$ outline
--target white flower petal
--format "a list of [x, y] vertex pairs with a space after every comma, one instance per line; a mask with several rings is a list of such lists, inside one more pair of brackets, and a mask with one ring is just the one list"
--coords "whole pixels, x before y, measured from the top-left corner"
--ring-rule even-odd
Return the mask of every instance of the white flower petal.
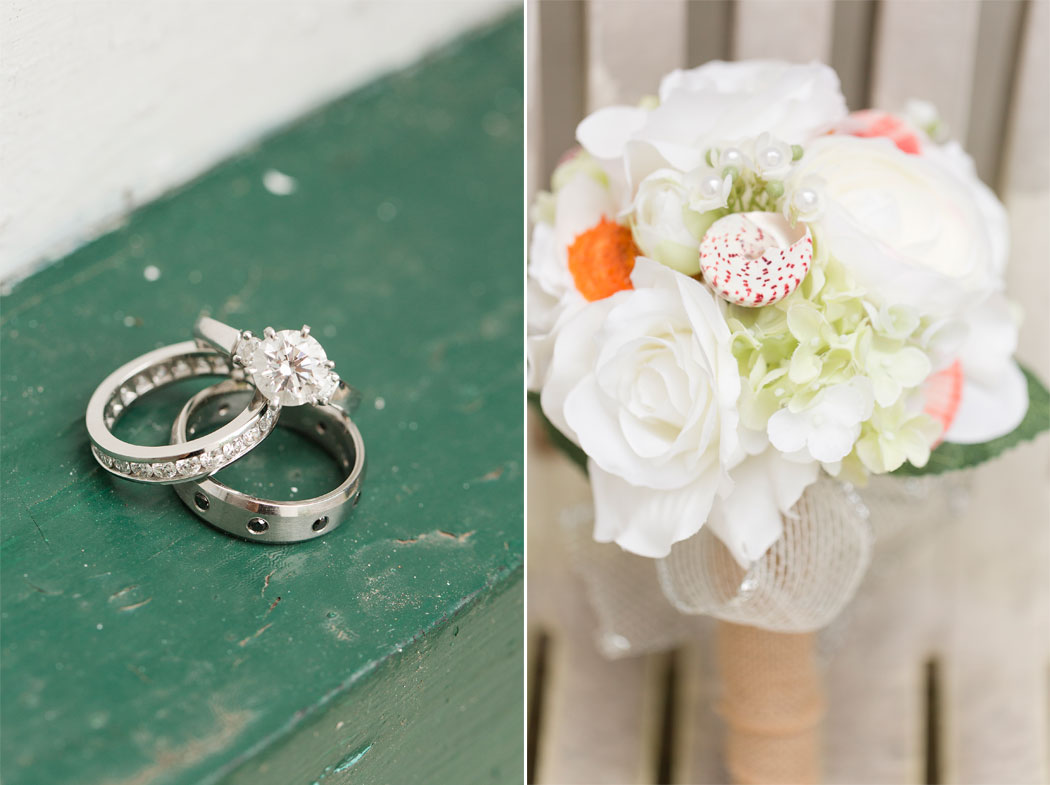
[[981, 443], [1009, 433], [1021, 423], [1028, 409], [1027, 381], [1016, 363], [1011, 361], [1004, 365], [999, 376], [990, 383], [964, 377], [961, 402], [944, 440], [950, 442], [965, 444]]
[[860, 425], [848, 426], [835, 423], [826, 423], [812, 429], [808, 434], [807, 443], [810, 453], [815, 460], [826, 463], [833, 463], [844, 458], [850, 453], [855, 442], [860, 433]]
[[588, 465], [595, 506], [595, 525], [594, 538], [600, 542], [615, 542], [627, 551], [646, 557], [660, 558], [668, 555], [673, 544], [695, 534], [707, 520], [718, 487], [717, 475], [704, 475], [688, 486], [673, 490], [659, 490], [630, 484], [618, 476], [606, 472], [592, 460]]
[[767, 431], [771, 444], [778, 450], [788, 453], [797, 452], [805, 447], [808, 433], [808, 428], [804, 418], [801, 414], [791, 412], [787, 409], [781, 409], [773, 414], [769, 419], [767, 426]]
[[623, 292], [602, 300], [586, 303], [566, 318], [557, 331], [550, 353], [550, 364], [546, 382], [541, 390], [541, 408], [550, 422], [576, 444], [580, 442], [566, 421], [564, 411], [566, 398], [578, 382], [582, 369], [593, 367], [595, 356], [593, 336], [601, 327], [609, 311]]
[[568, 275], [566, 264], [566, 250], [579, 235], [598, 224], [603, 217], [613, 221], [618, 211], [610, 191], [586, 172], [579, 172], [557, 194], [554, 229], [556, 250], [559, 255], [561, 265]]
[[586, 151], [598, 158], [608, 159], [622, 156], [627, 142], [644, 124], [647, 116], [646, 110], [634, 107], [622, 106], [614, 106], [598, 110], [587, 117], [576, 127], [576, 138]]
[[871, 417], [874, 401], [874, 397], [870, 381], [863, 377], [854, 377], [850, 381], [827, 388], [822, 393], [812, 411], [828, 421], [850, 425], [859, 423]]
[[727, 498], [718, 501], [708, 523], [712, 531], [721, 539], [741, 566], [745, 568], [765, 554], [768, 549], [781, 536], [783, 529], [782, 514], [787, 513], [800, 498], [806, 487], [816, 481], [820, 467], [816, 462], [796, 463], [785, 460], [776, 450], [767, 450], [761, 454], [752, 456], [733, 469], [734, 488]]

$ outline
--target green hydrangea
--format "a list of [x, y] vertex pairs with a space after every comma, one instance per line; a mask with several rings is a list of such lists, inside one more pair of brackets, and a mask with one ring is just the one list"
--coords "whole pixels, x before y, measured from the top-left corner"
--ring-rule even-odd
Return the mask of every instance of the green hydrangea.
[[751, 429], [765, 431], [769, 418], [782, 407], [805, 408], [821, 390], [861, 375], [871, 380], [876, 400], [874, 415], [865, 423], [853, 453], [843, 461], [842, 472], [855, 481], [870, 473], [894, 471], [906, 460], [917, 466], [924, 465], [942, 426], [926, 414], [913, 414], [915, 407], [908, 405], [931, 370], [929, 358], [922, 348], [921, 336], [928, 325], [911, 310], [901, 307], [880, 310], [864, 298], [865, 293], [839, 261], [829, 256], [816, 238], [810, 272], [796, 291], [777, 303], [759, 309], [727, 304], [726, 316], [732, 335], [732, 347], [744, 384], [740, 403], [741, 423]]

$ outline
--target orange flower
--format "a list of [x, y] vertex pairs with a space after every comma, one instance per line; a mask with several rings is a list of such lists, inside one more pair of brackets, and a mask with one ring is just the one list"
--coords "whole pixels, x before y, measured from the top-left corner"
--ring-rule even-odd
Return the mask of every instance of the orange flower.
[[634, 266], [635, 257], [641, 253], [634, 243], [630, 229], [602, 216], [599, 223], [577, 236], [568, 250], [568, 266], [578, 291], [589, 301], [600, 300], [619, 291], [633, 288], [630, 276]]

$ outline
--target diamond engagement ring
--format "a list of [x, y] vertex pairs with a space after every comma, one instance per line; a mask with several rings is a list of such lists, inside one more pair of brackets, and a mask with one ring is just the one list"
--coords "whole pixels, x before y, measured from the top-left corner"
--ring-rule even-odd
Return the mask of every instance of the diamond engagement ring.
[[[359, 431], [342, 406], [351, 393], [345, 384], [339, 384], [332, 396], [331, 405], [309, 405], [290, 407], [282, 412], [280, 426], [294, 429], [316, 442], [336, 460], [345, 474], [345, 478], [335, 489], [315, 498], [293, 501], [279, 501], [263, 499], [235, 490], [212, 477], [174, 485], [174, 489], [186, 506], [211, 525], [242, 538], [274, 543], [296, 542], [321, 536], [340, 525], [358, 501], [365, 463], [364, 443]], [[172, 439], [178, 444], [193, 435], [196, 429], [222, 421], [227, 410], [239, 406], [253, 394], [245, 381], [228, 380], [201, 391], [188, 401], [177, 417], [172, 429]]]
[[179, 444], [160, 446], [145, 446], [128, 443], [113, 435], [112, 428], [134, 402], [152, 391], [178, 380], [206, 376], [243, 376], [243, 371], [232, 364], [229, 358], [194, 341], [188, 341], [148, 352], [117, 369], [98, 386], [88, 404], [85, 420], [95, 459], [109, 472], [123, 478], [146, 483], [165, 484], [178, 483], [212, 474], [240, 457], [268, 435], [273, 428], [280, 410], [280, 405], [258, 391], [238, 415], [221, 428], [207, 435]]
[[276, 331], [271, 327], [265, 328], [262, 339], [247, 331], [241, 331], [209, 317], [201, 317], [195, 325], [194, 332], [198, 339], [212, 346], [227, 355], [236, 367], [243, 369], [246, 376], [268, 400], [282, 406], [294, 407], [306, 404], [327, 404], [339, 387], [340, 380], [320, 343], [310, 335], [310, 328], [305, 325], [299, 330], [286, 330]]

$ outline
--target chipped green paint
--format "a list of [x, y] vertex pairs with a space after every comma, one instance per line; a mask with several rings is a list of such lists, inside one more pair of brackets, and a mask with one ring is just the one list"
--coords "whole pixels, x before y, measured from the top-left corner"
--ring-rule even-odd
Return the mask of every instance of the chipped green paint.
[[[128, 224], [21, 283], [0, 302], [0, 401], [3, 492], [0, 665], [3, 677], [1, 766], [4, 785], [125, 785], [209, 783], [310, 783], [330, 768], [325, 783], [414, 781], [521, 782], [522, 348], [522, 24], [520, 14], [325, 108], [130, 218]], [[328, 538], [284, 547], [265, 547], [227, 537], [200, 524], [169, 491], [112, 480], [93, 464], [81, 420], [88, 396], [108, 370], [146, 350], [187, 337], [193, 320], [203, 308], [240, 327], [297, 326], [307, 320], [345, 377], [365, 394], [357, 420], [368, 444], [369, 468], [362, 501], [351, 520]], [[332, 469], [299, 439], [280, 432], [223, 477], [262, 494], [313, 492]], [[148, 401], [121, 426], [130, 437], [160, 441], [187, 388]], [[294, 194], [272, 195], [262, 184], [271, 169], [296, 179]], [[335, 771], [372, 744], [350, 769]]]
[[336, 773], [341, 773], [347, 771], [361, 760], [368, 751], [372, 748], [372, 744], [369, 744], [360, 750], [352, 754], [343, 762], [337, 765], [333, 770]]

